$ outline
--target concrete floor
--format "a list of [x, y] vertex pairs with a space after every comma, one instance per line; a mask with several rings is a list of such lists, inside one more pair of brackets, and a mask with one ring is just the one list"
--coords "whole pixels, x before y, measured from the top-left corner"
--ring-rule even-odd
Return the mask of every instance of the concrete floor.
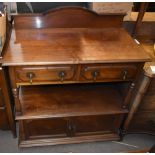
[[121, 152], [126, 152], [134, 150], [143, 150], [151, 148], [155, 143], [155, 136], [140, 134], [136, 134], [126, 135], [123, 140], [123, 141], [120, 142], [116, 141], [96, 142], [89, 143], [73, 144], [66, 145], [46, 146], [42, 147], [22, 148], [18, 148], [18, 138], [14, 139], [11, 134], [10, 131], [0, 131], [0, 152], [3, 153], [7, 152], [8, 153], [19, 153], [17, 152], [34, 153], [32, 152], [41, 153], [45, 152], [54, 153], [99, 153], [107, 153], [112, 152], [110, 153]]

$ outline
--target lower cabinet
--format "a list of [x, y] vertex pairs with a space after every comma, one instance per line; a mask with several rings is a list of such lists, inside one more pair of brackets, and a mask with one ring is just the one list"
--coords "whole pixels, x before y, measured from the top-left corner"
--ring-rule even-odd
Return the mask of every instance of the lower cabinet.
[[20, 139], [19, 146], [26, 147], [33, 146], [58, 144], [73, 143], [94, 141], [105, 140], [119, 140], [119, 127], [122, 120], [122, 115], [118, 114], [117, 115], [97, 116], [87, 116], [71, 117], [55, 118], [31, 120], [23, 120], [19, 121], [20, 125]]

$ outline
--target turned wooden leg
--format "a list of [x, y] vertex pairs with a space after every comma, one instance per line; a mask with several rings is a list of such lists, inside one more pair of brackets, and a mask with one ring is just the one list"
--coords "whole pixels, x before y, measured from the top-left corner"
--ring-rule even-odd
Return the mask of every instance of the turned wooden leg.
[[129, 90], [127, 95], [123, 103], [122, 108], [124, 109], [128, 108], [128, 104], [129, 104], [132, 93], [135, 87], [135, 83], [131, 83], [129, 87]]
[[19, 115], [21, 115], [22, 114], [20, 101], [19, 98], [19, 88], [13, 88], [12, 91], [13, 91], [13, 95], [15, 100], [16, 114]]
[[138, 108], [138, 106], [139, 106], [142, 99], [147, 90], [151, 80], [151, 78], [145, 75], [144, 75], [142, 80], [141, 81], [139, 85], [139, 88], [137, 90], [136, 96], [134, 96], [134, 99], [132, 101], [132, 105], [130, 109], [130, 111], [128, 115], [126, 120], [125, 121], [123, 129], [124, 131], [128, 131], [127, 130], [132, 119], [134, 115]]

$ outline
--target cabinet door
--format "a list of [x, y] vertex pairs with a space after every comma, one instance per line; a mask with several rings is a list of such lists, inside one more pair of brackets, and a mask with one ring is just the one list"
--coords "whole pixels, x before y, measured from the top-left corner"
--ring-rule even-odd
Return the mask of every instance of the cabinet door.
[[70, 119], [72, 126], [73, 134], [74, 136], [87, 135], [102, 134], [117, 133], [120, 126], [121, 120], [122, 117], [119, 115], [104, 115], [102, 116], [87, 116], [71, 118], [71, 121]]
[[[31, 120], [24, 120], [23, 123], [25, 138], [24, 137], [25, 141], [27, 139], [35, 139], [52, 138], [66, 137], [67, 135], [67, 123], [65, 119], [54, 118], [52, 119], [47, 119]], [[20, 123], [22, 123], [21, 121]]]
[[83, 135], [107, 134], [112, 133], [117, 133], [120, 126], [120, 123], [122, 119], [121, 115], [108, 115], [104, 116], [83, 116], [77, 117], [59, 118], [55, 118], [49, 119], [51, 118], [46, 119], [30, 120], [19, 121], [21, 122], [19, 123], [23, 123], [23, 129], [25, 137], [24, 139], [26, 140], [29, 139], [37, 139], [42, 138], [40, 139], [47, 138], [58, 138], [71, 137]]

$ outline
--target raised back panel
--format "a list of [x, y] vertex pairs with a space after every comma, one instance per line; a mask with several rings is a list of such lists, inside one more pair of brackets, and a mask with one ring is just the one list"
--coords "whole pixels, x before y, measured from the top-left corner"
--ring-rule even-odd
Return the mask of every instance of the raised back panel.
[[84, 8], [80, 7], [64, 7], [62, 8], [51, 10], [42, 14], [22, 14], [14, 16], [15, 26], [16, 29], [33, 28], [97, 28], [116, 27], [121, 27], [122, 25], [124, 14], [106, 14], [100, 15], [94, 12]]

